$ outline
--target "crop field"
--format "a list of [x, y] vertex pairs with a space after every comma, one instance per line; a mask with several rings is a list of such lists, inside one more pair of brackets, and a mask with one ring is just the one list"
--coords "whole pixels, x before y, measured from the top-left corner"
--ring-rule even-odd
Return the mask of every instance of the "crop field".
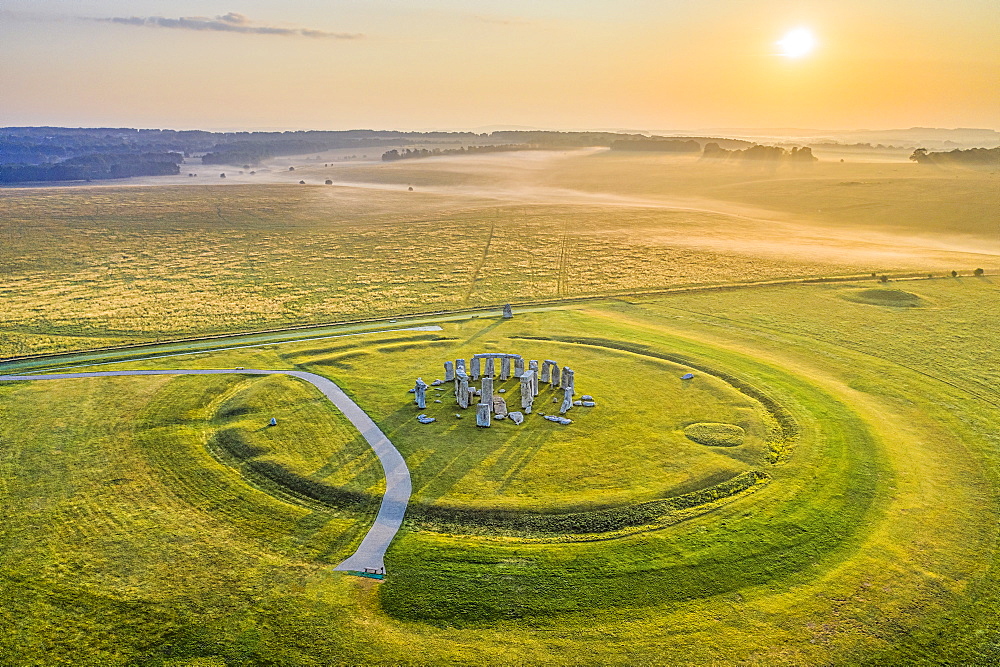
[[[384, 484], [377, 461], [345, 419], [310, 386], [279, 376], [101, 378], [0, 384], [0, 493], [2, 497], [0, 662], [19, 664], [274, 665], [383, 664], [996, 664], [1000, 659], [1000, 534], [1000, 400], [996, 333], [1000, 327], [994, 278], [965, 277], [771, 286], [604, 300], [501, 319], [454, 315], [439, 331], [389, 332], [86, 368], [281, 368], [307, 370], [336, 380], [376, 421], [408, 461], [415, 490], [405, 524], [386, 556], [388, 577], [380, 583], [330, 570], [354, 549], [373, 519]], [[577, 392], [595, 395], [596, 408], [572, 408], [568, 427], [531, 415], [521, 427], [504, 420], [477, 430], [471, 410], [458, 419], [450, 384], [429, 392], [428, 409], [418, 410], [407, 391], [417, 377], [441, 378], [443, 361], [487, 351], [509, 351], [575, 368]], [[553, 390], [542, 388], [535, 412], [554, 411]], [[500, 384], [511, 408], [517, 408], [514, 382]], [[438, 420], [425, 426], [414, 419], [422, 411]]]
[[1000, 204], [995, 174], [972, 170], [946, 170], [910, 164], [820, 163], [806, 168], [766, 170], [680, 158], [579, 151], [529, 153], [405, 161], [412, 164], [364, 164], [310, 165], [254, 183], [154, 186], [142, 184], [0, 189], [0, 358], [184, 337], [490, 305], [777, 279], [891, 272], [970, 273], [975, 268], [998, 269], [995, 212]]

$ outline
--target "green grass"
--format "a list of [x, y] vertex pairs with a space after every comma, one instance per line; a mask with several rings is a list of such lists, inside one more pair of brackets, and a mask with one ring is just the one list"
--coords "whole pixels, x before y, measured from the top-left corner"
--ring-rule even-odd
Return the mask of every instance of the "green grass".
[[[198, 664], [195, 659], [274, 664], [486, 662], [764, 664], [989, 664], [997, 659], [1000, 564], [997, 557], [998, 409], [989, 349], [978, 349], [998, 323], [979, 305], [996, 294], [988, 280], [952, 279], [906, 284], [929, 306], [916, 309], [878, 308], [840, 298], [858, 286], [787, 287], [694, 295], [522, 316], [508, 322], [479, 318], [449, 323], [439, 335], [396, 333], [196, 356], [190, 366], [266, 366], [310, 369], [337, 379], [370, 412], [410, 461], [415, 491], [414, 515], [387, 555], [390, 576], [381, 584], [333, 574], [324, 568], [350, 550], [372, 515], [381, 476], [338, 414], [298, 381], [277, 377], [116, 378], [0, 386], [0, 485], [7, 519], [0, 534], [7, 557], [0, 573], [6, 601], [0, 655], [25, 663]], [[476, 429], [467, 419], [421, 426], [407, 390], [415, 376], [437, 377], [440, 360], [492, 349], [509, 349], [575, 366], [579, 391], [596, 395], [598, 408], [573, 410], [570, 428], [530, 421], [530, 430]], [[684, 427], [705, 422], [740, 425], [748, 435], [741, 446], [710, 448], [685, 438]], [[722, 487], [709, 471], [767, 474], [749, 490], [688, 509], [684, 500]], [[938, 345], [963, 318], [974, 325], [948, 344]], [[306, 481], [344, 493], [336, 498], [315, 497]], [[174, 358], [128, 364], [154, 368], [184, 363]], [[677, 378], [686, 369], [697, 370], [692, 385]], [[778, 458], [768, 443], [789, 443]]]
[[844, 293], [843, 297], [847, 300], [874, 305], [902, 308], [919, 307], [925, 304], [918, 295], [899, 289], [861, 289], [855, 291]]
[[745, 430], [738, 426], [730, 424], [698, 422], [688, 425], [684, 430], [684, 434], [690, 439], [703, 445], [732, 447], [742, 445], [745, 438]]

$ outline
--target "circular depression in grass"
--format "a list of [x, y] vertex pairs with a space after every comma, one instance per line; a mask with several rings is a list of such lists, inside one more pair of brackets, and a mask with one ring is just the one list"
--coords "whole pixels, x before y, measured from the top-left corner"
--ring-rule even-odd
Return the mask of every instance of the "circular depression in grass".
[[742, 445], [745, 439], [746, 433], [742, 427], [733, 424], [706, 422], [689, 424], [683, 430], [685, 436], [693, 441], [706, 446], [733, 447]]
[[872, 288], [874, 289], [853, 290], [842, 295], [847, 300], [872, 305], [902, 308], [920, 307], [926, 304], [920, 296], [913, 293], [898, 289], [886, 289]]

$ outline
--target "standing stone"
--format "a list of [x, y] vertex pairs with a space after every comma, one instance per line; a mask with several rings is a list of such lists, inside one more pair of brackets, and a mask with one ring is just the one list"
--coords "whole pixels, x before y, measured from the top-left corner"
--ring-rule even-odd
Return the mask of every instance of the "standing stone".
[[573, 404], [573, 400], [572, 398], [573, 394], [571, 388], [564, 388], [564, 397], [562, 405], [560, 409], [560, 414], [564, 414], [571, 408]]
[[479, 403], [477, 406], [477, 411], [476, 424], [480, 427], [490, 427], [491, 423], [491, 405], [486, 403]]
[[550, 379], [550, 372], [551, 366], [554, 362], [547, 360], [545, 360], [542, 365], [541, 369], [540, 380], [541, 383], [548, 383]]
[[481, 373], [480, 371], [481, 367], [480, 358], [476, 357], [471, 358], [471, 378], [474, 380], [479, 380]]
[[468, 390], [467, 405], [472, 405], [480, 402], [477, 400], [478, 392], [475, 388], [470, 386]]
[[513, 313], [512, 308], [510, 304], [506, 304], [503, 309], [503, 319], [510, 319], [513, 317]]
[[575, 372], [570, 369], [566, 369], [569, 375], [568, 379], [565, 379], [565, 372], [564, 375], [564, 381], [565, 387], [570, 391], [571, 395], [575, 392]]
[[562, 373], [562, 377], [560, 385], [560, 388], [565, 388], [570, 377], [571, 368], [567, 367], [564, 367]]
[[495, 376], [495, 358], [491, 356], [485, 358], [485, 366], [483, 374], [484, 376], [492, 378]]
[[492, 405], [493, 397], [493, 378], [485, 375], [482, 379], [481, 392], [481, 400], [480, 402], [488, 405]]
[[493, 411], [498, 418], [506, 417], [508, 413], [506, 402], [501, 396], [495, 396], [492, 401]]
[[560, 370], [557, 364], [552, 367], [551, 386], [553, 389], [557, 388], [561, 386], [560, 379]]
[[426, 408], [426, 391], [429, 385], [426, 384], [422, 379], [418, 377], [415, 386], [415, 402], [418, 407], [422, 409]]
[[521, 399], [521, 404], [522, 408], [526, 414], [530, 414], [535, 395], [534, 391], [535, 377], [535, 370], [529, 370], [520, 375]]
[[500, 380], [505, 381], [509, 380], [511, 371], [511, 358], [505, 355], [505, 356], [501, 358], [501, 363]]
[[451, 381], [455, 380], [455, 374], [454, 363], [450, 361], [446, 361], [444, 364], [445, 372], [445, 381]]
[[469, 385], [468, 376], [463, 372], [457, 376], [458, 389], [456, 391], [456, 397], [459, 407], [463, 408], [468, 408], [469, 404]]
[[524, 364], [523, 358], [519, 357], [515, 357], [514, 362], [514, 376], [519, 377], [523, 374], [525, 369]]
[[528, 369], [536, 372], [536, 374], [538, 373], [539, 369], [538, 361], [536, 360], [530, 360], [528, 365]]
[[456, 362], [456, 373], [467, 374], [466, 367], [465, 359], [457, 359]]

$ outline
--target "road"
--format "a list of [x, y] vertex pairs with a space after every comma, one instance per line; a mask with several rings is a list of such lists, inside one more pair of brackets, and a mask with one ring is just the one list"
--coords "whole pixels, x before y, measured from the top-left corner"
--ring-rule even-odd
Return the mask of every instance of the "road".
[[311, 384], [321, 391], [347, 418], [360, 432], [378, 457], [386, 477], [386, 489], [376, 519], [355, 553], [333, 569], [343, 571], [362, 571], [385, 573], [384, 554], [401, 526], [412, 490], [409, 471], [402, 456], [370, 417], [332, 381], [316, 374], [301, 371], [245, 369], [209, 369], [205, 370], [130, 370], [32, 375], [0, 375], [0, 381], [30, 381], [122, 376], [240, 374], [253, 375], [285, 374], [299, 378]]

